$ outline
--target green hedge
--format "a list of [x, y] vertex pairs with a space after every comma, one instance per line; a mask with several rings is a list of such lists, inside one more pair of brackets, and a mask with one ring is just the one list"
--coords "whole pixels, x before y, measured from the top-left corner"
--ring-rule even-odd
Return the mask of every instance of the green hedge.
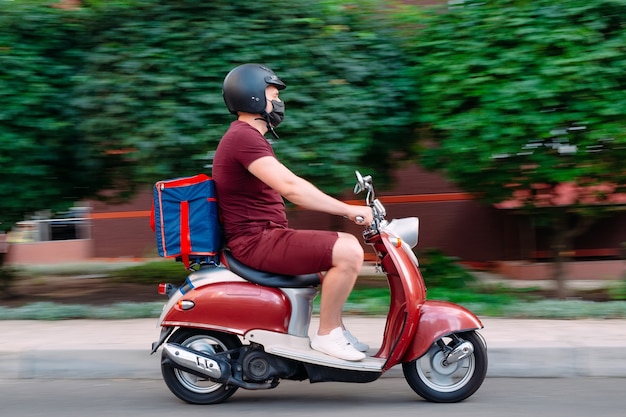
[[74, 77], [82, 64], [82, 51], [87, 49], [84, 41], [86, 29], [91, 24], [83, 12], [70, 16], [65, 12], [45, 6], [40, 2], [16, 2], [0, 1], [0, 117], [0, 175], [2, 179], [0, 190], [0, 230], [8, 229], [13, 221], [22, 220], [25, 213], [39, 209], [62, 209], [80, 198], [112, 185], [105, 174], [109, 158], [103, 156], [102, 149], [86, 142], [77, 129], [76, 109], [69, 105], [76, 84]]
[[229, 70], [244, 62], [260, 62], [274, 69], [289, 86], [281, 96], [286, 103], [286, 119], [279, 132], [283, 138], [275, 143], [275, 150], [289, 167], [335, 194], [353, 183], [352, 171], [365, 163], [367, 172], [379, 169], [381, 178], [391, 159], [386, 157], [406, 142], [410, 117], [410, 80], [402, 75], [405, 60], [384, 14], [377, 13], [385, 6], [380, 1], [365, 1], [354, 7], [339, 1], [300, 2], [277, 0], [270, 4], [237, 0], [202, 2], [190, 0], [165, 1], [136, 0], [128, 1], [85, 1], [79, 10], [62, 10], [37, 1], [0, 1], [0, 124], [0, 160], [4, 185], [0, 190], [0, 221], [3, 228], [34, 208], [59, 208], [104, 189], [124, 197], [132, 193], [136, 184], [208, 170], [211, 153], [232, 119], [221, 98], [221, 83]]
[[[525, 191], [538, 184], [549, 185], [572, 181], [582, 186], [608, 182], [620, 185], [623, 193], [626, 186], [626, 171], [622, 168], [626, 154], [626, 41], [626, 0], [539, 0], [529, 1], [509, 0], [495, 1], [467, 0], [446, 9], [427, 13], [421, 8], [410, 8], [398, 18], [402, 22], [411, 78], [419, 82], [420, 110], [414, 114], [415, 120], [429, 131], [428, 140], [422, 143], [420, 162], [428, 167], [441, 170], [465, 191], [474, 192], [491, 202], [508, 200], [516, 190]], [[611, 194], [597, 192], [595, 198], [601, 200]]]

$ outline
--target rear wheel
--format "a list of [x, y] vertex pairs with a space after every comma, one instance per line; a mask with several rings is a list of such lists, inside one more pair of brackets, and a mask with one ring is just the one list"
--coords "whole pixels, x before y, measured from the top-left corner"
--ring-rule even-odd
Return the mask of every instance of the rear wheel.
[[[164, 381], [173, 394], [184, 401], [195, 404], [213, 404], [223, 402], [235, 393], [238, 387], [214, 382], [207, 378], [202, 377], [162, 364], [161, 368]], [[236, 336], [224, 333], [191, 329], [178, 329], [170, 338], [168, 342], [177, 343], [185, 347], [207, 354], [213, 354], [241, 347], [241, 342]]]
[[[424, 399], [435, 402], [449, 403], [461, 401], [471, 396], [481, 385], [485, 378], [487, 370], [487, 350], [485, 342], [476, 332], [466, 332], [443, 338], [434, 343], [423, 356], [413, 361], [403, 364], [403, 370], [405, 378], [413, 390]], [[445, 360], [446, 354], [460, 344], [468, 341], [473, 346], [473, 353], [457, 362], [449, 363]]]

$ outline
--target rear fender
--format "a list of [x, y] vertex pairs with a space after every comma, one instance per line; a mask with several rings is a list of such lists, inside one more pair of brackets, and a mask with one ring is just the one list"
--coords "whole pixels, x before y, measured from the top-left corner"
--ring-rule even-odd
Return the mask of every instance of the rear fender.
[[231, 282], [246, 282], [245, 280], [225, 268], [216, 266], [210, 266], [190, 274], [183, 284], [171, 295], [163, 309], [157, 323], [158, 326], [165, 326], [164, 322], [166, 318], [175, 307], [178, 302], [188, 293], [197, 288], [216, 283]]
[[432, 301], [428, 300], [422, 305], [417, 330], [412, 342], [405, 353], [402, 362], [410, 362], [424, 355], [435, 341], [443, 337], [455, 333], [480, 329], [484, 327], [480, 320], [470, 311], [458, 305], [452, 303], [439, 301]]
[[291, 311], [291, 304], [284, 292], [277, 288], [264, 287], [248, 282], [223, 267], [214, 267], [201, 270], [191, 274], [184, 284], [170, 298], [162, 313], [158, 324], [163, 327], [189, 327], [227, 332], [238, 335], [242, 335], [251, 329], [262, 329], [287, 334]]

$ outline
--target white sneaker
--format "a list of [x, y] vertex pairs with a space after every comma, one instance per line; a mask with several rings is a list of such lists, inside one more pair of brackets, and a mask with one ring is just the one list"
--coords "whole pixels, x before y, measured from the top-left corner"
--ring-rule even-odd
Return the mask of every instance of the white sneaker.
[[345, 338], [342, 327], [334, 328], [328, 335], [319, 335], [317, 334], [311, 338], [311, 348], [318, 351], [337, 358], [349, 361], [358, 361], [364, 359], [366, 355], [358, 350]]
[[366, 344], [361, 342], [346, 329], [344, 329], [343, 333], [348, 342], [353, 345], [355, 349], [361, 352], [367, 352], [369, 349], [369, 345]]

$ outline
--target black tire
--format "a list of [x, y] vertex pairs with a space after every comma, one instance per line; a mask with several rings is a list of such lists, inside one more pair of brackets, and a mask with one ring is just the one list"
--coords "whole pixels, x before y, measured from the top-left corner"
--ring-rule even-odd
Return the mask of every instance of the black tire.
[[[483, 339], [475, 331], [455, 334], [457, 337], [473, 345], [474, 352], [466, 358], [452, 364], [446, 364], [443, 360], [444, 354], [439, 344], [435, 342], [422, 357], [407, 363], [403, 363], [403, 371], [405, 378], [412, 389], [423, 398], [429, 401], [443, 403], [450, 403], [462, 401], [474, 394], [484, 381], [487, 371], [488, 362], [486, 345]], [[440, 340], [447, 344], [455, 343], [452, 338], [447, 337]]]
[[[194, 404], [214, 404], [223, 402], [235, 393], [238, 387], [219, 383], [180, 370], [167, 365], [161, 365], [161, 369], [164, 380], [171, 392], [183, 401]], [[218, 332], [193, 329], [179, 329], [170, 336], [169, 343], [176, 343], [209, 354], [235, 349], [242, 346], [241, 341], [234, 335]]]

